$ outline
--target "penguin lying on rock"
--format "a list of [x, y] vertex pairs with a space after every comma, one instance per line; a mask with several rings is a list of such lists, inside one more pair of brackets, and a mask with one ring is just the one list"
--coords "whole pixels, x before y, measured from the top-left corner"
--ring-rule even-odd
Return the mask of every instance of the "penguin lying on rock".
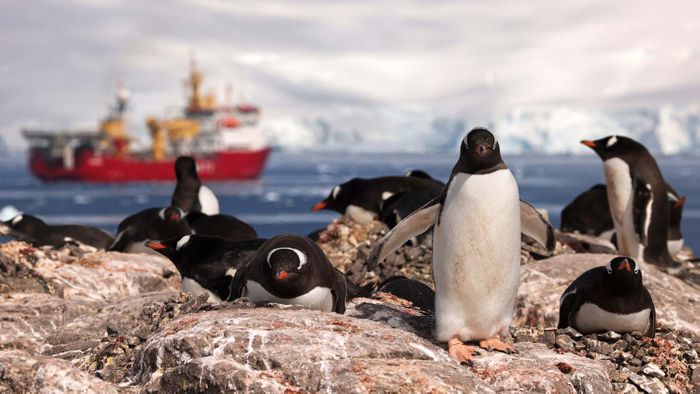
[[105, 231], [92, 227], [80, 225], [49, 225], [37, 217], [27, 214], [18, 214], [11, 219], [0, 224], [0, 235], [12, 237], [18, 240], [30, 243], [35, 246], [50, 246], [58, 248], [75, 241], [100, 249], [105, 249], [113, 242], [114, 238]]
[[230, 284], [238, 268], [248, 260], [264, 243], [265, 239], [254, 239], [239, 241], [201, 235], [186, 235], [181, 237], [158, 241], [146, 241], [145, 246], [161, 254], [172, 261], [182, 276], [182, 290], [197, 296], [204, 293], [209, 294], [209, 302], [219, 302], [229, 298]]
[[681, 265], [671, 257], [668, 248], [668, 231], [670, 216], [666, 183], [654, 158], [643, 145], [627, 137], [613, 135], [594, 141], [582, 141], [583, 144], [593, 149], [603, 161], [610, 211], [615, 227], [618, 248], [622, 254], [663, 267], [677, 269]]
[[376, 178], [354, 178], [333, 188], [327, 198], [319, 202], [312, 207], [313, 212], [325, 209], [332, 210], [350, 217], [354, 221], [360, 223], [369, 223], [379, 217], [381, 202], [398, 193], [410, 191], [425, 191], [438, 195], [443, 186], [441, 182], [419, 177], [397, 176], [388, 176]]
[[650, 337], [655, 336], [655, 310], [652, 298], [642, 282], [642, 274], [634, 259], [627, 257], [616, 257], [603, 267], [596, 267], [582, 274], [565, 290], [560, 300], [559, 328], [571, 327], [584, 334], [612, 331], [623, 333], [628, 332], [639, 332]]
[[345, 313], [347, 292], [346, 277], [332, 265], [320, 247], [307, 237], [289, 234], [283, 234], [267, 240], [246, 263], [237, 270], [231, 285], [229, 300], [245, 297], [256, 303], [264, 303], [268, 302], [292, 305], [301, 305], [314, 309], [328, 312], [332, 311], [341, 314]]
[[397, 297], [411, 302], [416, 307], [428, 312], [433, 312], [435, 304], [435, 293], [431, 288], [419, 281], [407, 278], [403, 276], [396, 276], [387, 279], [381, 283], [376, 291], [392, 294]]
[[478, 341], [481, 347], [505, 351], [515, 351], [513, 346], [502, 341], [499, 335], [508, 337], [520, 278], [521, 213], [518, 187], [514, 177], [501, 158], [498, 141], [487, 129], [475, 128], [461, 142], [460, 154], [447, 184], [440, 196], [405, 218], [381, 240], [376, 244], [367, 261], [368, 270], [374, 269], [378, 263], [412, 237], [433, 227], [433, 274], [435, 281], [435, 333], [438, 340], [447, 342], [450, 355], [461, 362], [470, 361], [475, 348], [463, 342]]
[[183, 211], [179, 208], [173, 206], [166, 208], [150, 208], [137, 213], [128, 217], [121, 222], [118, 227], [118, 232], [113, 243], [108, 248], [107, 250], [130, 253], [154, 253], [151, 249], [144, 247], [144, 242], [148, 240], [158, 240], [175, 238], [179, 238], [191, 234], [191, 229], [186, 219]]

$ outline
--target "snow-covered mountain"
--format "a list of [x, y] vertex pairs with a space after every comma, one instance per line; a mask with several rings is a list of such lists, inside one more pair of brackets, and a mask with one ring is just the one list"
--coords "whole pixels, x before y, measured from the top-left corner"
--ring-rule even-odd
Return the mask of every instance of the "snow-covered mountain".
[[270, 119], [265, 124], [274, 146], [284, 150], [301, 151], [310, 150], [314, 151], [411, 152], [431, 152], [454, 151], [467, 129], [479, 125], [485, 125], [495, 132], [501, 142], [502, 150], [507, 153], [532, 153], [559, 154], [588, 152], [578, 142], [583, 139], [595, 139], [612, 134], [629, 136], [645, 144], [652, 152], [670, 155], [677, 154], [700, 154], [700, 106], [678, 108], [671, 106], [663, 106], [657, 109], [644, 109], [633, 111], [606, 111], [574, 109], [565, 107], [518, 108], [506, 113], [493, 115], [490, 120], [473, 124], [466, 119], [445, 117], [422, 113], [405, 113], [399, 112], [363, 114], [354, 113], [345, 118]]

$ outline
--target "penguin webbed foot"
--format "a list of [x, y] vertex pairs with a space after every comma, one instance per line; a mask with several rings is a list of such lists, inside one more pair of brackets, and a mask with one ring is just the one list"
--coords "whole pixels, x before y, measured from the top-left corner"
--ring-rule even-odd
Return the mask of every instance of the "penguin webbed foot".
[[448, 341], [448, 352], [457, 362], [461, 364], [465, 363], [467, 364], [471, 364], [473, 357], [473, 352], [478, 349], [474, 346], [465, 345], [458, 337], [454, 337]]
[[517, 353], [517, 349], [511, 344], [503, 341], [497, 336], [489, 339], [480, 340], [479, 345], [480, 347], [489, 351], [496, 350], [501, 352], [510, 354], [513, 353]]

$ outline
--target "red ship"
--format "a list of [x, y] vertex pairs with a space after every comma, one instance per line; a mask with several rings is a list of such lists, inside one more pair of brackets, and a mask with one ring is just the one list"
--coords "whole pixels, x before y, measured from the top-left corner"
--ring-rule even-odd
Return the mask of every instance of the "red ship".
[[134, 181], [163, 181], [174, 180], [174, 160], [181, 155], [190, 155], [196, 159], [199, 176], [204, 180], [238, 180], [259, 178], [270, 152], [264, 132], [259, 125], [260, 111], [258, 107], [248, 104], [218, 106], [213, 95], [205, 95], [200, 92], [202, 77], [193, 60], [190, 75], [187, 81], [189, 97], [188, 104], [182, 117], [164, 119], [148, 118], [147, 123], [152, 139], [151, 149], [139, 152], [130, 149], [133, 138], [126, 133], [123, 119], [128, 100], [128, 92], [121, 86], [118, 92], [116, 104], [101, 123], [98, 131], [69, 131], [23, 130], [23, 134], [30, 144], [29, 165], [33, 174], [44, 181], [127, 182]]

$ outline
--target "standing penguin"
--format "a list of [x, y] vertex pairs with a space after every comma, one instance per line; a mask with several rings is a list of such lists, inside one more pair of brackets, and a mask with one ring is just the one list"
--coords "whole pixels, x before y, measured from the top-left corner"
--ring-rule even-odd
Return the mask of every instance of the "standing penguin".
[[404, 219], [377, 244], [367, 260], [368, 270], [372, 270], [385, 256], [398, 248], [407, 240], [433, 226], [433, 273], [435, 284], [435, 303], [436, 339], [447, 342], [450, 355], [461, 362], [469, 361], [475, 348], [464, 344], [465, 341], [480, 341], [480, 347], [514, 352], [515, 348], [498, 337], [508, 335], [520, 278], [520, 252], [521, 228], [519, 191], [514, 177], [501, 158], [499, 145], [495, 138], [486, 128], [475, 128], [461, 142], [460, 156], [453, 169], [447, 185], [440, 196]]
[[195, 161], [192, 157], [186, 156], [179, 156], [175, 163], [175, 171], [177, 180], [177, 184], [172, 197], [171, 205], [180, 208], [187, 214], [194, 211], [200, 211], [208, 215], [215, 215], [219, 213], [219, 204], [218, 200], [212, 191], [201, 183], [197, 170]]
[[627, 257], [615, 257], [604, 267], [597, 267], [587, 271], [577, 278], [564, 292], [560, 300], [560, 312], [558, 328], [572, 327], [583, 334], [608, 331], [625, 332], [640, 332], [650, 337], [655, 335], [655, 310], [652, 298], [642, 282], [642, 273], [634, 260]]
[[343, 314], [346, 308], [347, 285], [345, 276], [333, 266], [319, 246], [307, 237], [289, 234], [283, 234], [270, 239], [264, 243], [245, 265], [237, 270], [231, 285], [229, 300], [245, 297], [256, 303], [271, 302], [292, 305], [301, 305], [318, 310]]
[[627, 137], [613, 135], [594, 141], [582, 141], [582, 144], [591, 148], [604, 160], [604, 168], [610, 212], [615, 226], [618, 247], [622, 254], [657, 265], [667, 267], [678, 267], [679, 263], [674, 261], [668, 250], [668, 230], [670, 223], [670, 215], [666, 183], [655, 160], [643, 145]]

